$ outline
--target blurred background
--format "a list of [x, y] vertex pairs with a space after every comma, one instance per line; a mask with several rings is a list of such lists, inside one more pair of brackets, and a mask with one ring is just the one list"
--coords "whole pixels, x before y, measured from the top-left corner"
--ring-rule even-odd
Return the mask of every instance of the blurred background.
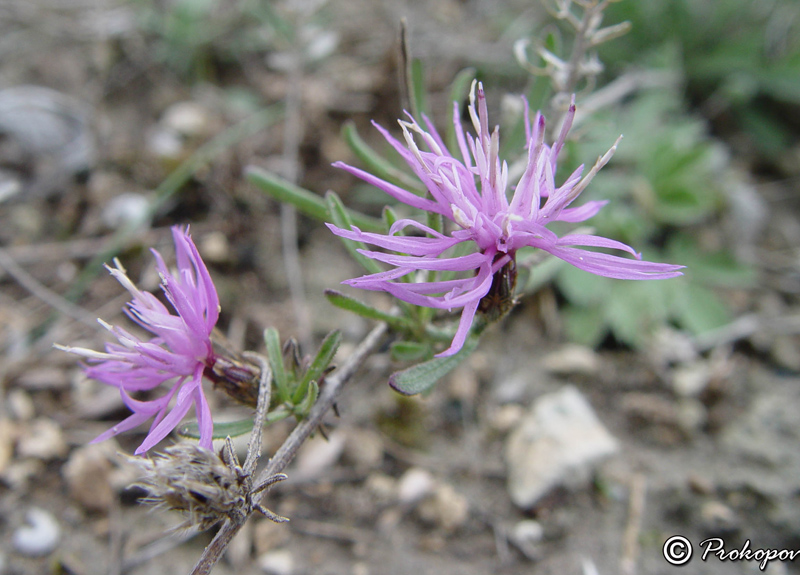
[[[385, 380], [400, 365], [386, 352], [374, 356], [343, 396], [327, 436], [310, 441], [270, 500], [271, 508], [293, 520], [285, 526], [254, 518], [214, 573], [459, 573], [660, 573], [670, 569], [660, 550], [668, 536], [722, 537], [729, 548], [800, 548], [800, 417], [794, 408], [800, 397], [800, 4], [790, 0], [621, 0], [604, 9], [602, 26], [630, 23], [617, 37], [585, 50], [575, 91], [579, 114], [556, 181], [582, 163], [590, 164], [624, 134], [615, 156], [583, 195], [612, 201], [590, 224], [596, 233], [629, 243], [651, 260], [687, 265], [686, 276], [677, 280], [628, 283], [600, 278], [530, 253], [532, 270], [520, 276], [521, 302], [503, 322], [489, 331], [479, 349], [425, 398], [399, 398]], [[576, 31], [558, 5], [580, 18], [581, 3], [466, 0], [395, 1], [343, 0], [1, 0], [0, 17], [0, 574], [187, 573], [210, 537], [203, 533], [185, 543], [160, 536], [176, 520], [136, 505], [141, 492], [127, 487], [137, 476], [116, 452], [131, 453], [142, 437], [134, 432], [96, 446], [87, 443], [126, 414], [116, 390], [85, 379], [73, 357], [51, 348], [53, 343], [101, 348], [107, 337], [95, 318], [130, 327], [121, 311], [128, 297], [100, 265], [117, 256], [141, 288], [159, 290], [150, 247], [173, 259], [169, 225], [188, 224], [221, 294], [221, 328], [238, 349], [263, 350], [262, 332], [269, 325], [313, 348], [329, 329], [343, 330], [342, 358], [369, 329], [369, 323], [330, 306], [321, 291], [362, 273], [319, 221], [287, 211], [243, 175], [253, 165], [320, 195], [334, 189], [348, 205], [378, 217], [386, 196], [329, 165], [338, 160], [361, 166], [349, 129], [400, 167], [370, 120], [394, 131], [402, 110], [420, 106], [442, 132], [451, 120], [453, 98], [463, 101], [472, 76], [486, 86], [492, 122], [501, 124], [502, 153], [511, 163], [522, 154], [521, 93], [555, 125], [560, 114], [556, 65], [574, 55]], [[583, 446], [602, 436], [596, 451], [564, 460], [518, 435], [529, 420], [545, 435], [573, 428]], [[756, 564], [695, 560], [690, 568], [699, 573], [756, 572]], [[542, 398], [557, 398], [569, 389], [565, 420], [547, 420]], [[266, 431], [267, 454], [292, 430], [285, 421]], [[224, 418], [247, 412], [220, 395], [211, 407]], [[797, 573], [797, 564], [775, 562], [767, 573]], [[417, 95], [405, 88], [406, 63], [416, 76]], [[412, 65], [401, 58], [401, 20]], [[517, 468], [522, 460], [539, 462], [534, 471]], [[523, 503], [509, 493], [537, 492]]]

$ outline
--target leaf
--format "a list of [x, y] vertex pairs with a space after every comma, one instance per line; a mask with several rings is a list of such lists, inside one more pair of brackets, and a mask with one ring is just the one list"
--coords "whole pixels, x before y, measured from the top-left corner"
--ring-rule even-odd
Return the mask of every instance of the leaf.
[[[229, 436], [234, 438], [252, 432], [254, 422], [252, 418], [229, 422], [215, 422], [213, 427], [212, 440], [224, 439]], [[195, 421], [191, 421], [180, 427], [177, 432], [179, 436], [195, 439], [200, 439], [199, 424]]]
[[341, 342], [341, 332], [338, 330], [334, 330], [327, 335], [321, 344], [319, 349], [311, 364], [304, 375], [303, 379], [294, 394], [293, 399], [293, 403], [298, 403], [307, 393], [308, 384], [318, 382], [323, 375], [328, 369], [336, 353]]
[[[252, 418], [228, 422], [216, 422], [213, 427], [212, 440], [219, 440], [228, 437], [237, 437], [252, 432], [254, 421]], [[189, 421], [177, 430], [177, 434], [182, 437], [193, 439], [200, 439], [199, 424], [195, 421]], [[279, 408], [274, 411], [267, 414], [264, 421], [265, 426], [284, 419], [291, 414], [284, 408]]]
[[[335, 225], [342, 229], [349, 230], [353, 227], [353, 222], [338, 195], [332, 191], [328, 191], [325, 196], [325, 201], [330, 218]], [[345, 238], [340, 238], [343, 244], [353, 258], [368, 272], [372, 274], [384, 271], [379, 264], [374, 260], [356, 251], [360, 249], [364, 250], [368, 248], [364, 243]]]
[[696, 335], [704, 333], [730, 323], [732, 317], [724, 301], [712, 291], [697, 284], [688, 284], [680, 307], [678, 320], [683, 327]]
[[452, 356], [435, 358], [390, 375], [389, 382], [390, 386], [398, 392], [404, 395], [415, 395], [427, 391], [442, 377], [448, 373], [473, 352], [477, 347], [479, 339], [476, 335], [470, 335], [461, 350]]
[[352, 297], [331, 289], [327, 289], [323, 292], [325, 296], [334, 306], [353, 312], [366, 318], [385, 322], [395, 329], [400, 330], [407, 330], [412, 328], [411, 322], [406, 318], [402, 316], [396, 316], [373, 307]]
[[[460, 104], [465, 101], [469, 93], [470, 87], [476, 75], [476, 68], [469, 67], [459, 71], [451, 84], [449, 102], [457, 102]], [[450, 152], [454, 154], [459, 149], [455, 132], [455, 124], [449, 120], [446, 124], [445, 141]]]
[[411, 341], [396, 341], [391, 344], [390, 349], [391, 356], [395, 361], [412, 362], [427, 360], [431, 358], [433, 354], [430, 344]]
[[413, 58], [410, 63], [410, 71], [409, 78], [410, 82], [409, 91], [410, 102], [413, 116], [417, 119], [421, 120], [423, 114], [428, 114], [427, 103], [427, 96], [424, 77], [424, 68], [422, 60], [418, 58]]
[[379, 154], [362, 139], [358, 133], [354, 123], [350, 120], [342, 127], [342, 137], [368, 172], [382, 179], [420, 195], [425, 194], [425, 189], [421, 182], [397, 168], [388, 160]]
[[581, 306], [569, 305], [562, 312], [562, 317], [566, 333], [570, 341], [583, 345], [591, 347], [595, 347], [599, 345], [604, 337], [608, 332], [608, 326], [604, 320], [602, 307], [598, 305], [586, 307]]
[[285, 402], [289, 399], [288, 388], [289, 384], [283, 361], [283, 357], [279, 333], [275, 328], [267, 328], [264, 332], [264, 338], [268, 357], [272, 371], [273, 380], [278, 398], [279, 403]]
[[[293, 184], [263, 169], [253, 166], [246, 166], [245, 171], [245, 177], [253, 184], [279, 201], [291, 204], [299, 211], [304, 214], [322, 221], [326, 221], [330, 218], [325, 200], [318, 195]], [[381, 220], [351, 210], [347, 210], [348, 215], [354, 224], [364, 231], [380, 233], [384, 227]]]

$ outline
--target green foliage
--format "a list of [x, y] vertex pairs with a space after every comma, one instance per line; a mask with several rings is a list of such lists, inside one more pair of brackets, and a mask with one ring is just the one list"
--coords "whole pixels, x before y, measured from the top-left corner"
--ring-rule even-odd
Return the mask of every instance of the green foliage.
[[783, 150], [792, 136], [775, 103], [800, 104], [800, 5], [794, 0], [763, 2], [748, 0], [706, 1], [686, 0], [661, 0], [644, 2], [629, 1], [612, 4], [606, 12], [606, 17], [614, 21], [629, 20], [634, 24], [631, 33], [619, 41], [603, 46], [600, 53], [611, 69], [617, 69], [631, 62], [631, 55], [635, 55], [640, 63], [653, 53], [668, 44], [678, 49], [680, 56], [679, 68], [686, 74], [689, 92], [701, 101], [709, 101], [709, 110], [726, 123], [746, 132], [767, 159]]
[[296, 341], [289, 339], [282, 347], [278, 330], [269, 327], [264, 333], [267, 355], [273, 375], [273, 392], [271, 410], [267, 415], [268, 422], [271, 415], [280, 419], [292, 415], [299, 420], [305, 418], [316, 401], [319, 393], [319, 388], [325, 377], [333, 368], [331, 364], [341, 341], [340, 331], [333, 331], [326, 336], [314, 357], [302, 356]]

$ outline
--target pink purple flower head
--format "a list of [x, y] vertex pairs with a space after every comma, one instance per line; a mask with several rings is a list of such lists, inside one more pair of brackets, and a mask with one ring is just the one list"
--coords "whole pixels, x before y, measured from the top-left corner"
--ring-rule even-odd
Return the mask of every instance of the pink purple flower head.
[[[453, 156], [428, 118], [423, 116], [424, 128], [412, 117], [401, 123], [405, 146], [379, 125], [374, 124], [427, 188], [428, 196], [422, 197], [364, 171], [340, 162], [335, 164], [407, 205], [441, 215], [453, 224], [449, 232], [441, 233], [412, 219], [401, 219], [393, 224], [387, 235], [363, 232], [356, 228], [346, 230], [327, 224], [337, 236], [367, 243], [399, 254], [361, 250], [364, 255], [392, 266], [390, 270], [349, 280], [344, 283], [363, 289], [387, 292], [404, 301], [417, 305], [441, 309], [462, 308], [460, 321], [450, 347], [438, 356], [447, 356], [459, 352], [465, 341], [480, 303], [490, 290], [494, 275], [514, 260], [518, 249], [527, 246], [541, 249], [581, 269], [597, 275], [620, 279], [664, 279], [681, 275], [681, 266], [643, 261], [630, 246], [608, 238], [584, 234], [569, 234], [559, 237], [545, 226], [551, 222], [582, 222], [594, 216], [608, 202], [592, 201], [577, 207], [570, 207], [595, 175], [611, 158], [619, 141], [584, 175], [584, 166], [580, 166], [558, 187], [555, 183], [558, 156], [563, 147], [575, 113], [574, 99], [567, 113], [559, 136], [553, 145], [544, 144], [545, 118], [538, 112], [531, 122], [526, 104], [527, 166], [509, 196], [508, 165], [499, 158], [499, 128], [490, 131], [486, 101], [482, 85], [473, 83], [468, 111], [477, 136], [465, 133], [461, 125], [458, 104], [454, 104], [453, 118], [459, 157]], [[447, 272], [468, 272], [464, 278], [444, 281], [417, 281], [420, 269]], [[445, 255], [449, 249], [465, 242], [472, 244], [475, 252], [460, 256]], [[633, 255], [635, 259], [584, 249], [585, 247], [621, 250]], [[413, 229], [418, 235], [395, 235], [406, 229]]]
[[[94, 442], [101, 441], [134, 428], [152, 419], [150, 430], [144, 441], [136, 450], [136, 454], [144, 453], [164, 438], [177, 426], [193, 405], [200, 429], [200, 446], [211, 449], [213, 425], [209, 407], [201, 385], [203, 374], [207, 366], [213, 365], [214, 357], [210, 336], [219, 316], [219, 300], [208, 271], [186, 229], [172, 227], [177, 259], [177, 273], [172, 274], [157, 251], [152, 250], [162, 282], [162, 289], [175, 314], [149, 292], [140, 291], [128, 277], [118, 261], [115, 268], [107, 267], [112, 275], [130, 292], [132, 298], [124, 311], [133, 321], [154, 336], [146, 341], [122, 328], [98, 321], [116, 337], [118, 343], [106, 343], [105, 353], [84, 348], [58, 347], [86, 358], [85, 372], [88, 377], [119, 388], [123, 402], [133, 413], [127, 418], [96, 438]], [[158, 398], [146, 400], [134, 399], [133, 395], [154, 390], [166, 384], [166, 391]]]

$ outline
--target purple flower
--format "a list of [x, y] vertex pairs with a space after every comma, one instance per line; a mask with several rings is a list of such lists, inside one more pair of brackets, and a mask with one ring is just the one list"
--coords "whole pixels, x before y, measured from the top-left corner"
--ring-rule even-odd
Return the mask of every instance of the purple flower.
[[[85, 372], [88, 377], [119, 388], [124, 403], [134, 413], [92, 441], [98, 442], [134, 428], [146, 421], [153, 419], [149, 433], [135, 453], [140, 454], [146, 452], [169, 434], [179, 423], [194, 404], [200, 431], [200, 446], [211, 450], [213, 425], [209, 407], [201, 386], [204, 371], [215, 363], [210, 336], [219, 316], [219, 300], [208, 271], [186, 229], [172, 228], [178, 269], [175, 275], [168, 269], [159, 253], [153, 250], [166, 298], [177, 313], [176, 316], [151, 293], [140, 291], [128, 277], [117, 260], [115, 268], [107, 267], [111, 273], [133, 297], [124, 312], [137, 324], [155, 336], [145, 341], [122, 328], [97, 320], [116, 337], [119, 342], [106, 344], [104, 353], [84, 348], [57, 347], [86, 358]], [[162, 396], [151, 400], [137, 400], [131, 396], [137, 393], [152, 390], [166, 383], [169, 389]], [[176, 398], [174, 405], [170, 410], [172, 398]]]
[[[526, 109], [527, 165], [509, 200], [508, 165], [499, 158], [499, 128], [490, 131], [484, 91], [481, 84], [477, 84], [477, 104], [474, 82], [468, 109], [477, 137], [465, 133], [461, 125], [458, 104], [454, 104], [453, 122], [461, 159], [456, 158], [448, 149], [428, 118], [423, 118], [427, 131], [409, 115], [409, 121], [399, 121], [406, 143], [405, 147], [378, 124], [373, 124], [405, 160], [430, 193], [422, 197], [359, 169], [340, 162], [334, 164], [384, 191], [394, 198], [415, 208], [441, 215], [455, 224], [449, 233], [440, 233], [414, 220], [404, 219], [395, 222], [387, 235], [342, 229], [330, 224], [329, 228], [338, 236], [371, 244], [403, 255], [361, 249], [364, 255], [393, 266], [390, 270], [349, 280], [343, 283], [363, 289], [385, 291], [404, 301], [417, 305], [443, 309], [463, 308], [459, 324], [450, 348], [437, 355], [446, 356], [459, 352], [464, 343], [482, 299], [488, 295], [499, 271], [513, 269], [516, 251], [525, 246], [539, 248], [583, 270], [602, 276], [621, 279], [663, 279], [678, 276], [683, 266], [641, 261], [641, 256], [625, 243], [593, 235], [571, 234], [559, 237], [545, 226], [552, 221], [581, 222], [595, 215], [608, 202], [592, 201], [578, 207], [569, 207], [596, 174], [611, 158], [619, 141], [584, 175], [582, 165], [558, 188], [554, 183], [557, 161], [575, 114], [574, 99], [567, 114], [559, 137], [551, 147], [544, 143], [545, 118], [538, 112], [531, 123]], [[422, 270], [470, 273], [460, 279], [427, 282], [415, 274], [409, 282], [401, 278]], [[473, 253], [461, 256], [443, 255], [448, 249], [466, 242], [473, 246]], [[582, 247], [617, 249], [633, 254], [633, 259], [587, 250]], [[407, 227], [427, 235], [395, 236]], [[418, 137], [429, 151], [419, 149]]]

